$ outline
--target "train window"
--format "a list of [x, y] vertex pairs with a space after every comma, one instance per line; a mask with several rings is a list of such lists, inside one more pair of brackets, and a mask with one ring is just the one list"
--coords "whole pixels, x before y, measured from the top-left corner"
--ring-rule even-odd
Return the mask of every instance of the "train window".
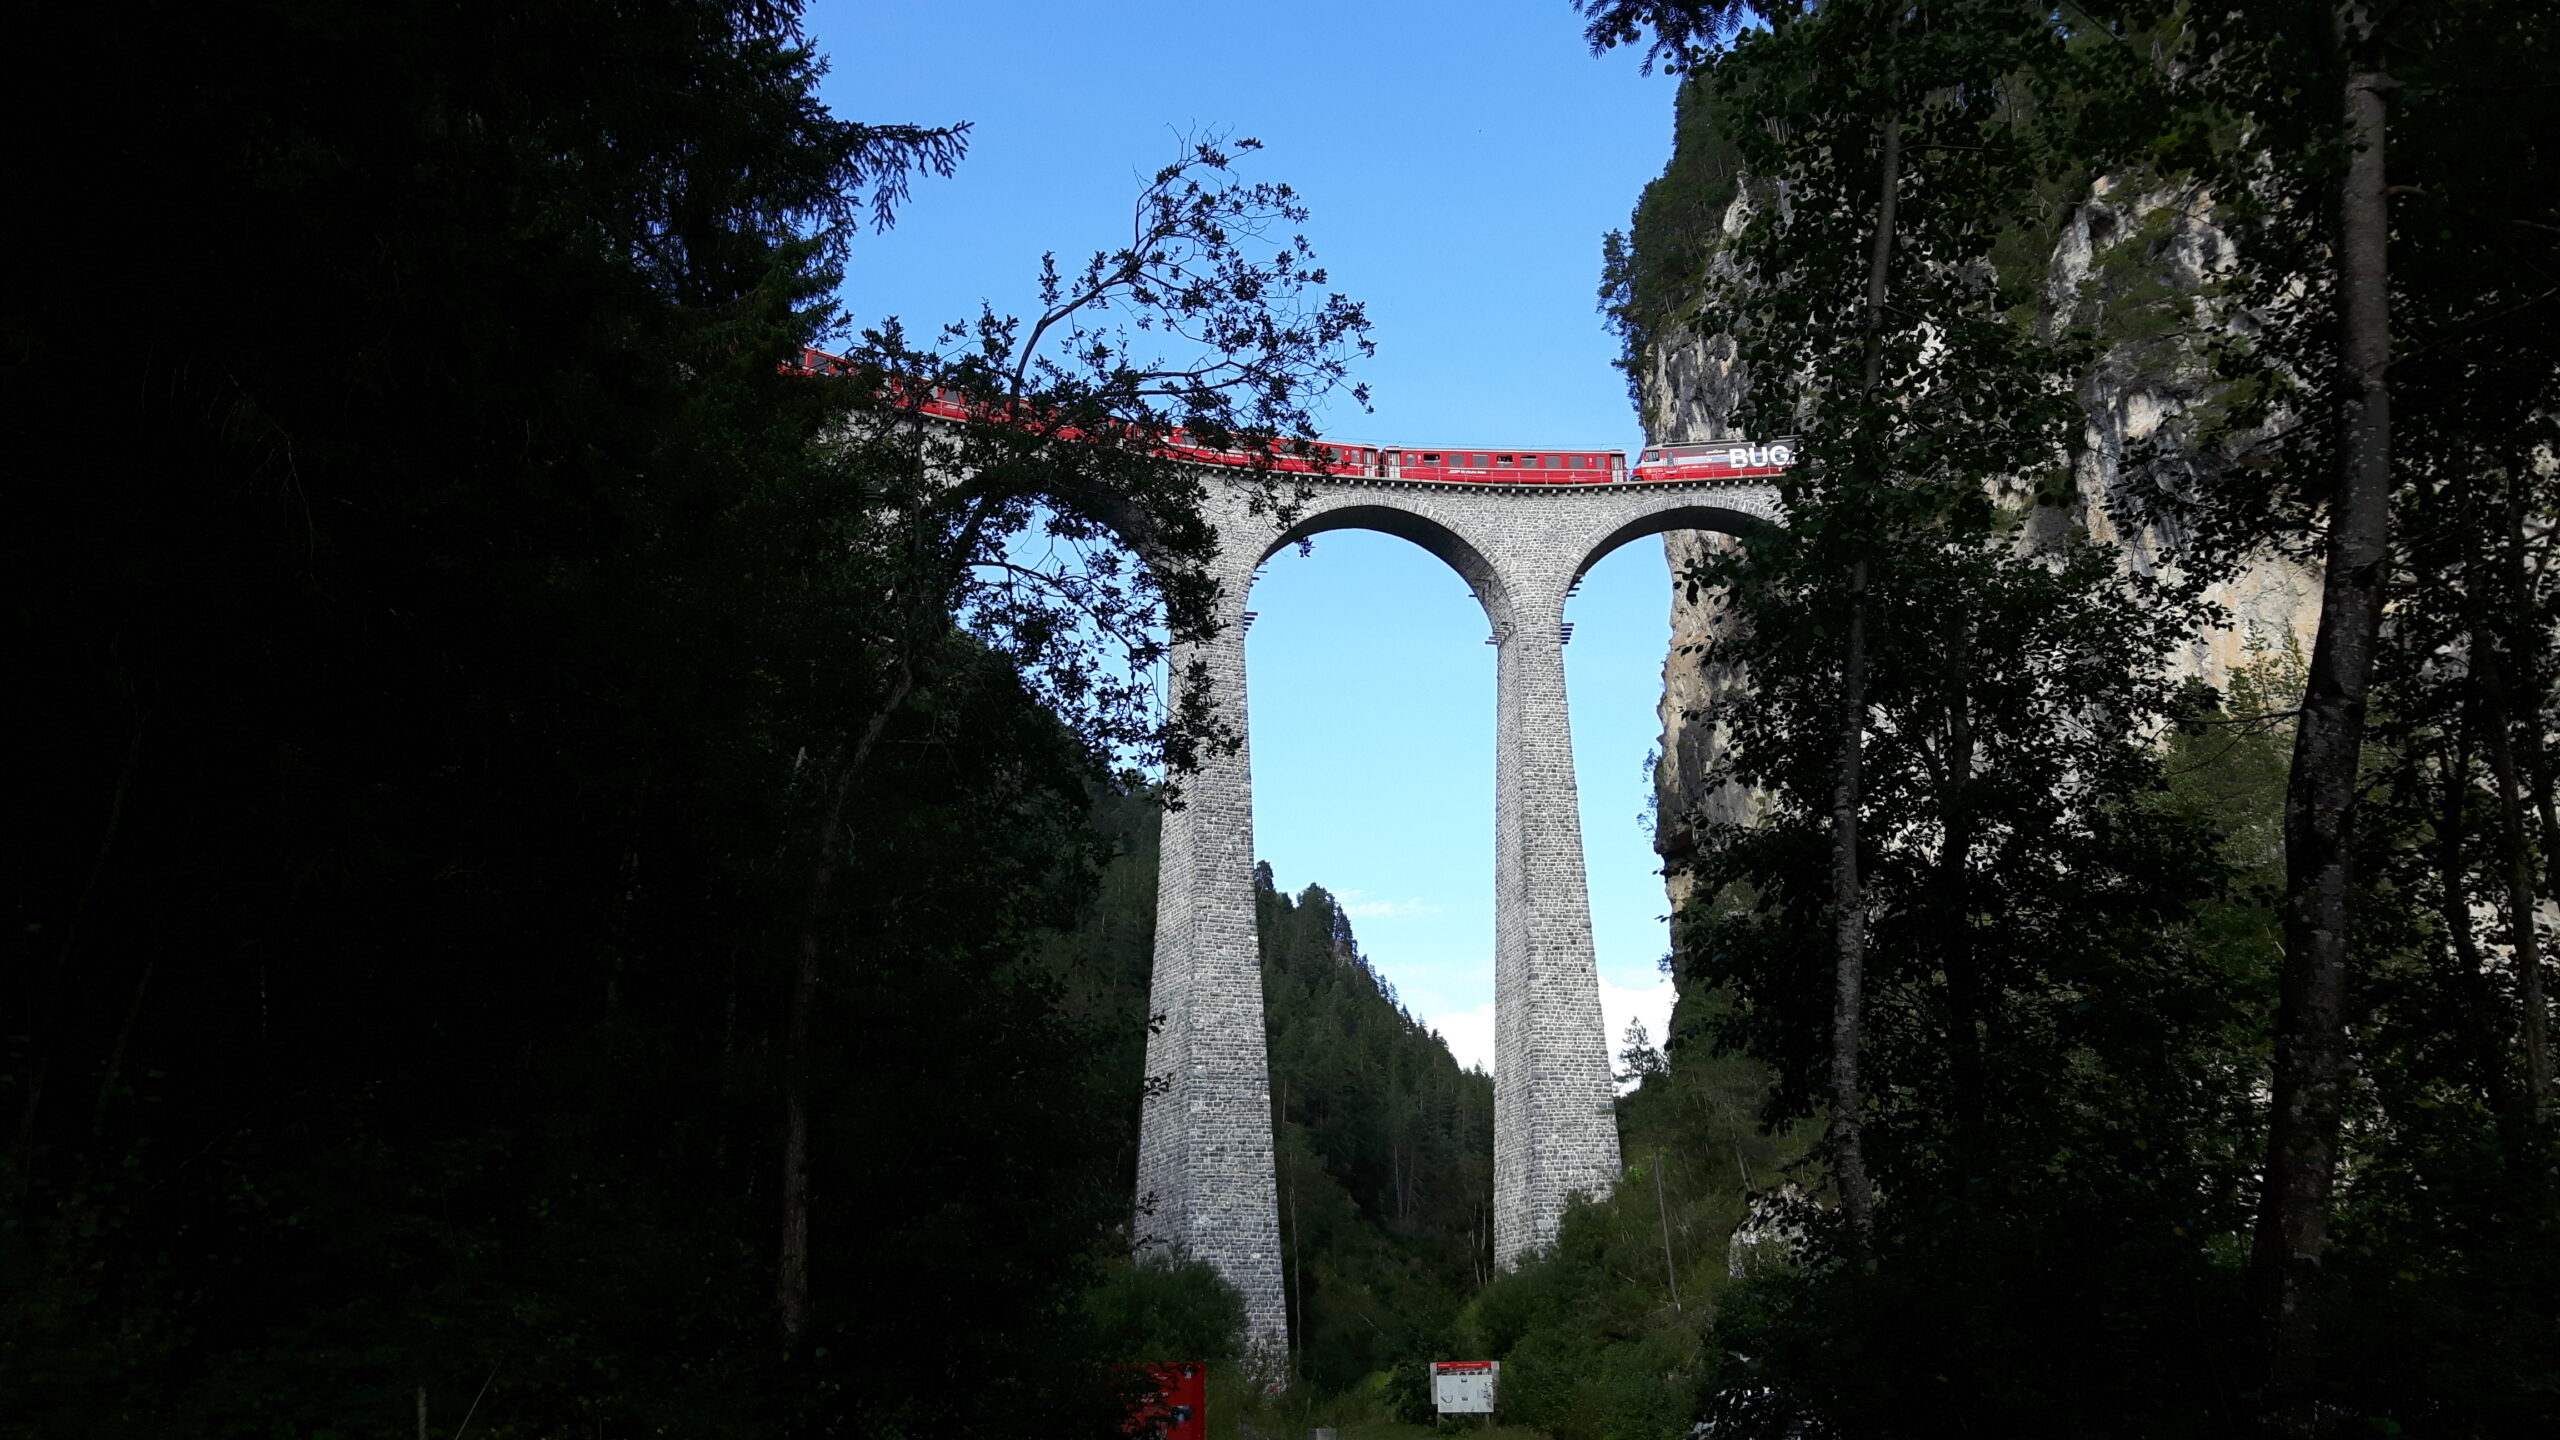
[[1437, 465], [1441, 462], [1442, 458], [1440, 454], [1436, 453], [1426, 453], [1423, 458], [1425, 463]]
[[1488, 457], [1483, 454], [1475, 454], [1473, 457], [1473, 466], [1478, 467], [1485, 467], [1488, 463]]
[[1557, 456], [1541, 456], [1540, 461], [1541, 468], [1558, 468]]

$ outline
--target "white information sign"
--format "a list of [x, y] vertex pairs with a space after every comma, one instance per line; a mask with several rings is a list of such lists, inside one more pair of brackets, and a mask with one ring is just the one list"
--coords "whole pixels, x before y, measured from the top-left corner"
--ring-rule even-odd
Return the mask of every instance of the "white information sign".
[[1495, 1411], [1498, 1385], [1499, 1361], [1452, 1361], [1432, 1363], [1433, 1396], [1437, 1412], [1441, 1414], [1491, 1414]]

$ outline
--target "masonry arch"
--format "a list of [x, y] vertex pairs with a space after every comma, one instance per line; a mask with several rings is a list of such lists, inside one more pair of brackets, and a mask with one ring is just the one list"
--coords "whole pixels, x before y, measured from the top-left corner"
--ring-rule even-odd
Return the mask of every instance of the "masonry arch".
[[1724, 506], [1694, 503], [1681, 503], [1650, 510], [1625, 521], [1588, 546], [1572, 573], [1571, 579], [1576, 582], [1611, 553], [1634, 541], [1676, 531], [1705, 530], [1740, 537], [1771, 527], [1771, 522], [1757, 514]]
[[1328, 532], [1363, 530], [1403, 539], [1439, 559], [1469, 585], [1497, 635], [1513, 618], [1509, 587], [1497, 566], [1478, 546], [1447, 525], [1417, 510], [1392, 505], [1368, 503], [1335, 506], [1304, 515], [1270, 541], [1254, 558], [1253, 572], [1282, 550]]

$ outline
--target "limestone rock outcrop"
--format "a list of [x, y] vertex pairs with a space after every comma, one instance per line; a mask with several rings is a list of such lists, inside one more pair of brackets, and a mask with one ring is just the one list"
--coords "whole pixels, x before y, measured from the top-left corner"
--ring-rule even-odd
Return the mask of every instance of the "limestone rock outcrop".
[[[2212, 388], [2184, 321], [2233, 257], [2231, 244], [2191, 196], [2121, 186], [2102, 177], [2062, 228], [2052, 250], [2045, 285], [2046, 324], [2091, 324], [2108, 344], [2080, 387], [2084, 437], [2065, 500], [2038, 507], [2026, 528], [2024, 544], [2049, 543], [2075, 531], [2117, 548], [2128, 568], [2145, 573], [2173, 563], [2177, 536], [2142, 516], [2134, 502], [2132, 460], [2148, 447], [2153, 467], [2178, 464]], [[1711, 548], [1735, 542], [1708, 532], [1674, 532], [1663, 537], [1673, 582], [1670, 650], [1664, 668], [1656, 834], [1675, 911], [1690, 895], [1679, 864], [1694, 852], [1701, 825], [1751, 818], [1754, 796], [1707, 782], [1722, 738], [1704, 713], [1734, 678], [1703, 665], [1696, 648], [1713, 638], [1718, 615], [1712, 595], [1690, 593], [1679, 577]], [[2172, 662], [2177, 672], [2226, 690], [2239, 670], [2267, 656], [2307, 655], [2317, 623], [2321, 578], [2315, 568], [2271, 555], [2210, 591], [2228, 621], [2199, 633]], [[1642, 358], [1639, 394], [1649, 443], [1668, 444], [1741, 438], [1734, 422], [1747, 385], [1730, 338], [1691, 327], [1664, 332]], [[1740, 219], [1739, 198], [1725, 218], [1728, 234]]]

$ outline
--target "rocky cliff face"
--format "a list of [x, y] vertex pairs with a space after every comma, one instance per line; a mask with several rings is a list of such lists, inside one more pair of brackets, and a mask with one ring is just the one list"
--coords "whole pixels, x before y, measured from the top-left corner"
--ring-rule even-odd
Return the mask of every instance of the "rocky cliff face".
[[[2067, 502], [2040, 507], [2027, 528], [2027, 544], [2047, 543], [2078, 530], [2120, 549], [2127, 567], [2146, 572], [2171, 563], [2176, 536], [2138, 517], [2128, 495], [2128, 458], [2148, 443], [2175, 457], [2210, 390], [2184, 324], [2190, 304], [2232, 260], [2230, 243], [2193, 204], [2169, 193], [2133, 192], [2101, 179], [2063, 228], [2050, 259], [2046, 289], [2048, 323], [2091, 322], [2110, 344], [2081, 387], [2085, 439]], [[1701, 712], [1735, 678], [1702, 665], [1694, 648], [1712, 637], [1717, 619], [1712, 595], [1690, 596], [1677, 577], [1726, 537], [1681, 531], [1663, 537], [1673, 576], [1672, 647], [1665, 664], [1660, 757], [1657, 768], [1657, 848], [1669, 864], [1692, 854], [1701, 825], [1751, 817], [1754, 796], [1706, 782], [1722, 737]], [[2273, 556], [2213, 589], [2229, 621], [2196, 636], [2174, 662], [2178, 671], [2227, 690], [2235, 671], [2265, 657], [2308, 654], [2318, 617], [2320, 575], [2313, 569]], [[1728, 337], [1677, 327], [1662, 334], [1642, 357], [1639, 394], [1649, 442], [1666, 444], [1739, 438], [1732, 422], [1747, 385]], [[1666, 882], [1675, 908], [1688, 900], [1688, 879], [1674, 872]]]

